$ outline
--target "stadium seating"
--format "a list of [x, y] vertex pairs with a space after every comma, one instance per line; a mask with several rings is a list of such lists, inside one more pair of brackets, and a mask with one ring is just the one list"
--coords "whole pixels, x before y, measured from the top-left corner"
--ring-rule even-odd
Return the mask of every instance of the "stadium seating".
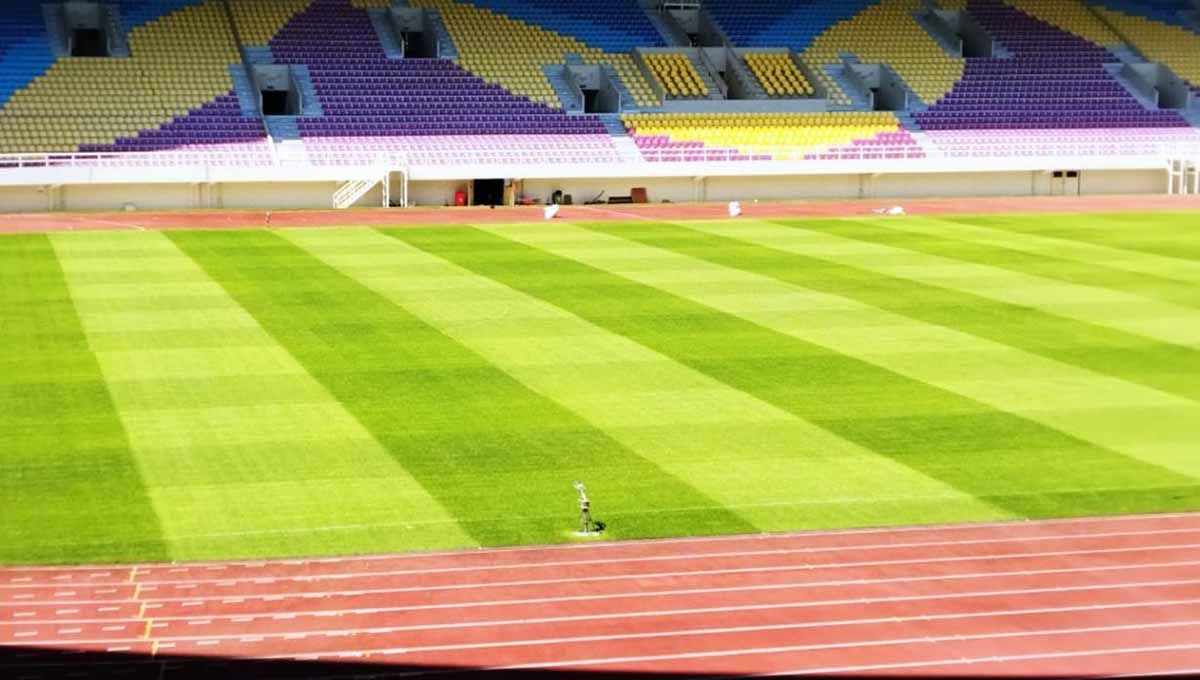
[[592, 0], [469, 0], [470, 4], [563, 36], [569, 36], [584, 44], [605, 52], [626, 53], [638, 47], [663, 46], [662, 38], [646, 16], [637, 0], [606, 0], [599, 2]]
[[565, 63], [568, 54], [577, 55], [585, 63], [611, 65], [638, 105], [647, 107], [659, 104], [651, 88], [628, 54], [607, 52], [580, 41], [465, 2], [450, 0], [411, 0], [412, 5], [438, 10], [459, 52], [462, 66], [492, 83], [498, 84], [512, 92], [552, 106], [560, 105], [542, 69], [544, 65]]
[[970, 0], [968, 7], [975, 18], [1013, 54], [1015, 58], [969, 58], [962, 77], [949, 94], [928, 110], [916, 114], [916, 119], [924, 130], [1068, 129], [1185, 127], [1189, 124], [1174, 111], [1148, 110], [1105, 70], [1105, 63], [1117, 60], [1102, 47], [1032, 17], [999, 0]]
[[1119, 45], [1123, 40], [1095, 14], [1087, 6], [1082, 0], [1007, 0], [1008, 4], [1025, 13], [1041, 21], [1073, 34], [1098, 45], [1107, 46]]
[[746, 53], [743, 58], [751, 71], [770, 97], [802, 97], [814, 94], [814, 89], [786, 51], [772, 53]]
[[462, 69], [450, 60], [431, 59], [389, 60], [375, 38], [368, 14], [345, 0], [314, 0], [308, 8], [297, 14], [269, 43], [276, 62], [306, 65], [325, 115], [298, 119], [299, 130], [311, 157], [323, 163], [362, 162], [380, 154], [406, 153], [419, 160], [435, 154], [445, 162], [479, 160], [506, 144], [510, 153], [528, 151], [528, 158], [544, 158], [550, 150], [566, 151], [587, 148], [590, 138], [611, 151], [612, 143], [599, 120], [593, 116], [567, 116], [563, 111], [517, 96]]
[[708, 96], [709, 91], [703, 80], [688, 57], [681, 53], [648, 53], [643, 56], [647, 65], [668, 96], [676, 98], [700, 98]]
[[47, 37], [40, 3], [30, 3], [20, 2], [4, 8], [0, 15], [0, 107], [6, 102], [13, 92], [29, 84], [33, 79], [46, 71], [54, 63], [55, 58]]
[[[709, 160], [717, 155], [740, 156], [731, 160], [761, 160], [772, 157], [798, 158], [832, 148], [867, 144], [891, 147], [915, 147], [913, 137], [901, 128], [894, 114], [881, 112], [835, 112], [830, 113], [754, 114], [634, 114], [625, 116], [623, 120], [647, 160], [662, 160], [669, 154], [671, 160]], [[691, 150], [690, 157], [676, 158], [673, 152]]]
[[[1097, 11], [1123, 35], [1135, 48], [1149, 59], [1163, 63], [1191, 85], [1193, 91], [1200, 95], [1200, 34], [1186, 28], [1160, 21], [1161, 12], [1146, 11], [1153, 18], [1110, 9], [1115, 3], [1107, 2], [1108, 7], [1098, 7]], [[1138, 10], [1139, 4], [1123, 2], [1117, 6], [1129, 11]]]
[[[862, 63], [883, 63], [889, 65], [924, 102], [932, 103], [947, 93], [963, 73], [963, 60], [947, 54], [912, 17], [920, 5], [919, 0], [885, 0], [850, 18], [842, 21], [817, 37], [803, 55], [805, 62], [822, 77], [829, 91], [840, 92], [839, 88], [820, 66], [838, 62], [840, 54], [852, 52]], [[840, 101], [848, 104], [843, 95]]]
[[[148, 16], [157, 17], [132, 29], [128, 34], [130, 58], [91, 58], [63, 57], [24, 87], [14, 92], [0, 111], [0, 152], [59, 152], [106, 147], [125, 137], [122, 147], [132, 150], [156, 149], [202, 142], [206, 136], [218, 144], [249, 138], [254, 128], [256, 138], [265, 135], [257, 119], [248, 119], [231, 128], [204, 121], [182, 127], [180, 119], [195, 111], [207, 121], [228, 115], [227, 102], [219, 98], [229, 94], [233, 84], [227, 67], [241, 60], [223, 7], [219, 0], [190, 3], [175, 1], [159, 3], [125, 1], [120, 6], [125, 22], [137, 22]], [[150, 137], [138, 134], [171, 123]], [[161, 16], [157, 14], [173, 8], [177, 10]]]

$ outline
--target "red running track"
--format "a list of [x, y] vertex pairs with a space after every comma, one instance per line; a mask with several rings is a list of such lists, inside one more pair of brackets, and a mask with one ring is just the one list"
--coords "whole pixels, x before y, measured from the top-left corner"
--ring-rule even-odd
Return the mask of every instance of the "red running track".
[[1200, 513], [613, 543], [338, 559], [0, 570], [0, 672], [2, 678], [88, 677], [83, 663], [105, 676], [178, 678], [214, 659], [275, 659], [270, 676], [379, 676], [389, 669], [408, 676], [547, 669], [590, 675], [736, 676], [757, 674], [1036, 675], [1200, 674]]

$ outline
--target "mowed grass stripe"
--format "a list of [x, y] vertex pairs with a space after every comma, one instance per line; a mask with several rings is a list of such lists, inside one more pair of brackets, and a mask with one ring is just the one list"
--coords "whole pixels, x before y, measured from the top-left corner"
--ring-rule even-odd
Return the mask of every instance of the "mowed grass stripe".
[[169, 558], [158, 521], [96, 358], [90, 350], [52, 246], [45, 235], [0, 236], [0, 344], [5, 348], [0, 363], [0, 564], [128, 561]]
[[[1007, 513], [832, 434], [793, 415], [539, 299], [458, 266], [405, 242], [415, 234], [407, 229], [386, 235], [368, 230], [289, 230], [280, 234], [472, 350], [526, 386], [568, 408], [634, 452], [738, 514], [759, 530], [1006, 517]], [[605, 515], [615, 519], [642, 512], [647, 508], [615, 506], [603, 478], [594, 480], [596, 497], [604, 501]], [[459, 243], [462, 230], [436, 229], [420, 236]]]
[[[647, 283], [656, 283], [721, 309], [800, 337], [1064, 432], [1094, 444], [1193, 477], [1200, 477], [1200, 458], [1193, 454], [1194, 442], [1200, 441], [1200, 403], [1026, 352], [1016, 348], [868, 305], [843, 295], [835, 295], [781, 281], [744, 268], [718, 249], [700, 248], [686, 252], [687, 242], [678, 240], [681, 228], [653, 223], [593, 225], [590, 232], [600, 249], [581, 240], [572, 246], [595, 257], [624, 243], [641, 245], [644, 250], [632, 251], [611, 265]], [[704, 272], [706, 279], [678, 281], [672, 268]], [[832, 312], [842, 320], [832, 325], [814, 324], [812, 319]], [[714, 288], [709, 282], [721, 282], [722, 288]]]
[[[545, 301], [820, 426], [834, 434], [1007, 511], [1021, 516], [1046, 516], [1193, 507], [1200, 503], [1200, 487], [1189, 477], [1108, 451], [1051, 429], [837, 351], [772, 327], [771, 316], [794, 317], [793, 300], [780, 300], [777, 282], [747, 287], [743, 271], [717, 272], [708, 264], [564, 224], [478, 227], [476, 231], [394, 230], [389, 235]], [[776, 310], [757, 321], [698, 301], [702, 291], [739, 304], [739, 313], [759, 298]], [[831, 308], [810, 311], [804, 319], [807, 324], [834, 329], [857, 322], [853, 315]], [[728, 458], [731, 480], [738, 476], [736, 458]], [[847, 466], [845, 481], [861, 472]], [[749, 482], [771, 486], [771, 478]]]
[[[1191, 453], [1200, 425], [1200, 406], [1192, 401], [1080, 369], [957, 331], [881, 310], [841, 296], [830, 295], [658, 246], [656, 239], [657, 224], [641, 223], [588, 229], [576, 226], [480, 227], [663, 290], [902, 375], [1072, 435], [1093, 444], [1192, 476], [1200, 472], [1200, 460]], [[601, 232], [601, 228], [619, 232], [621, 236]]]
[[[1106, 289], [1160, 301], [1160, 306], [1147, 308], [1148, 321], [1160, 316], [1168, 333], [1170, 313], [1163, 311], [1163, 305], [1200, 311], [1197, 283], [1154, 273], [1134, 272], [1093, 261], [1080, 261], [1061, 256], [1047, 248], [1034, 253], [1018, 239], [1005, 243], [981, 233], [975, 228], [976, 217], [962, 218], [908, 218], [892, 220], [878, 218], [839, 220], [775, 220], [780, 224], [822, 231], [840, 236], [897, 247], [966, 262], [1038, 276], [1067, 283]], [[1192, 323], [1184, 323], [1178, 332], [1190, 339], [1195, 333]], [[1175, 271], [1187, 271], [1176, 266]]]
[[972, 225], [987, 227], [1016, 236], [1019, 243], [1027, 236], [1035, 246], [1050, 245], [1049, 240], [1075, 244], [1083, 248], [1106, 248], [1154, 258], [1165, 258], [1171, 261], [1183, 261], [1191, 267], [1165, 266], [1162, 276], [1172, 276], [1179, 270], [1186, 271], [1189, 277], [1194, 277], [1200, 254], [1200, 245], [1194, 238], [1196, 224], [1200, 222], [1200, 211], [1185, 212], [1065, 214], [1035, 218], [1013, 215], [964, 218]]
[[52, 238], [78, 306], [88, 340], [93, 343], [136, 454], [174, 559], [341, 553], [471, 544], [451, 517], [387, 454], [368, 432], [217, 284], [161, 233], [55, 234]]
[[[1068, 301], [1075, 286], [869, 242], [849, 239], [820, 231], [786, 227], [763, 221], [690, 222], [661, 230], [660, 238], [678, 244], [679, 248], [719, 258], [721, 262], [826, 293], [846, 296], [862, 303], [919, 320], [956, 329], [1066, 363], [1200, 401], [1200, 351], [1109, 328], [1122, 325], [1120, 308], [1094, 304], [1082, 306]], [[1076, 320], [1069, 317], [1087, 317], [1095, 321]]]
[[[633, 452], [574, 413], [520, 383], [517, 379], [394, 303], [275, 234], [266, 232], [178, 233], [170, 235], [352, 412], [417, 480], [457, 518], [477, 542], [490, 545], [569, 540], [578, 523], [573, 480], [588, 482], [600, 520], [619, 508], [622, 516], [609, 535], [623, 537], [747, 531], [752, 524]], [[462, 300], [464, 317], [485, 308], [503, 320], [505, 310], [489, 303]], [[388, 270], [420, 286], [424, 271], [416, 264]], [[527, 331], [520, 318], [505, 326], [516, 344]], [[442, 292], [453, 304], [463, 292], [450, 288]], [[353, 243], [354, 233], [325, 232]]]

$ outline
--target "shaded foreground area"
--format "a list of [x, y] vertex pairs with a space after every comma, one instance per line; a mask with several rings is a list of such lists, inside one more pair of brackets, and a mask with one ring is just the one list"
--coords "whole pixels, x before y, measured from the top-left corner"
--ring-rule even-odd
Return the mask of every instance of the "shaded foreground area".
[[0, 675], [24, 678], [91, 677], [385, 677], [402, 674], [452, 676], [469, 670], [538, 677], [714, 677], [760, 673], [923, 675], [1090, 675], [1197, 672], [1200, 664], [1200, 514], [1163, 515], [654, 541], [323, 560], [68, 568], [13, 568], [0, 572]]

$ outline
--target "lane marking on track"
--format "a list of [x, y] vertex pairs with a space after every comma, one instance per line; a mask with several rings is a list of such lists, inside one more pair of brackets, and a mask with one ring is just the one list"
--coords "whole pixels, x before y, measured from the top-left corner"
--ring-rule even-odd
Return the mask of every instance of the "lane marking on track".
[[[554, 579], [429, 587], [384, 588], [324, 591], [296, 594], [288, 596], [268, 595], [249, 595], [241, 597], [213, 596], [194, 598], [156, 598], [142, 604], [148, 609], [162, 609], [167, 602], [184, 606], [199, 606], [205, 603], [238, 604], [249, 602], [269, 602], [301, 599], [318, 600], [337, 597], [372, 596], [417, 592], [519, 587], [585, 583], [589, 581], [646, 580], [652, 577], [635, 575], [615, 577]], [[994, 572], [990, 571], [926, 576], [910, 576], [864, 579], [835, 579], [789, 583], [731, 587], [730, 590], [770, 589], [778, 587], [819, 587], [947, 580], [981, 579], [1012, 576], [1028, 576], [1191, 566], [1200, 565], [1200, 559], [1140, 564], [1126, 564], [1050, 569], [1028, 569]], [[805, 572], [812, 571], [808, 566], [774, 567], [656, 573], [652, 578], [673, 578], [715, 576], [734, 576], [779, 573], [792, 571]], [[547, 602], [594, 599], [607, 599], [610, 595], [592, 595], [487, 601], [482, 604], [498, 603]], [[653, 596], [681, 591], [631, 591], [623, 595]], [[112, 602], [108, 600], [71, 602], [74, 604], [94, 604]], [[118, 611], [119, 607], [101, 607], [97, 611]], [[47, 604], [28, 601], [21, 606]], [[474, 600], [461, 606], [469, 606], [482, 602]], [[443, 605], [423, 605], [429, 607], [438, 607]]]
[[[269, 568], [275, 566], [301, 566], [334, 563], [348, 564], [386, 560], [402, 560], [475, 555], [482, 551], [492, 554], [532, 552], [579, 551], [616, 548], [647, 547], [695, 543], [758, 542], [802, 539], [808, 537], [844, 536], [888, 534], [954, 532], [993, 529], [1066, 526], [1180, 519], [1200, 521], [1200, 513], [1177, 513], [1143, 514], [1035, 520], [1007, 520], [1003, 521], [846, 529], [800, 532], [727, 535], [722, 536], [649, 539], [579, 544], [580, 543], [460, 550], [300, 559], [226, 561], [221, 563], [203, 562], [188, 563], [185, 567], [190, 569], [221, 570], [232, 568]], [[93, 565], [27, 566], [13, 568], [9, 571], [32, 572], [93, 571], [99, 567]], [[156, 569], [165, 565], [159, 563], [145, 563], [132, 568]], [[1082, 537], [1093, 534], [1076, 534]], [[856, 546], [844, 546], [850, 550]]]
[[[857, 605], [1017, 596], [1159, 588], [1186, 585], [1200, 585], [1200, 578], [1153, 581], [1143, 581], [1075, 586], [1059, 586], [891, 596], [861, 596], [829, 600], [807, 600], [795, 602], [731, 605], [717, 607], [619, 612], [524, 619], [502, 619], [416, 626], [412, 629], [476, 627], [494, 625], [511, 625], [518, 622], [538, 623], [677, 615], [682, 614], [748, 611], [825, 606]], [[169, 623], [184, 623], [188, 625], [209, 625], [215, 621], [246, 622], [288, 621], [300, 618], [329, 618], [413, 612], [423, 610], [478, 609], [494, 603], [423, 605], [403, 607], [379, 607], [275, 613], [269, 612], [251, 615], [207, 614], [201, 619], [185, 616], [160, 616], [153, 619], [155, 628], [167, 627]], [[721, 593], [772, 590], [801, 590], [796, 586], [773, 585], [715, 589], [693, 589], [674, 591], [674, 595], [691, 597]], [[606, 600], [625, 598], [643, 599], [643, 593], [631, 593], [626, 595], [582, 596], [567, 598], [547, 598], [541, 601]], [[0, 623], [0, 627], [18, 625], [64, 624], [69, 621], [56, 619]], [[80, 619], [69, 623], [103, 623], [112, 619]], [[533, 604], [533, 601], [516, 601], [519, 605]]]
[[[830, 553], [899, 550], [979, 545], [1020, 544], [1056, 541], [1087, 540], [1192, 534], [1200, 535], [1200, 527], [1188, 528], [1122, 532], [1107, 532], [1083, 535], [1073, 534], [1032, 537], [1008, 537], [899, 543], [880, 543], [849, 547], [843, 546], [828, 546], [735, 551], [712, 553], [677, 553], [649, 556], [605, 559], [565, 560], [543, 562], [377, 571], [349, 572], [273, 577], [265, 579], [261, 577], [222, 578], [218, 579], [158, 580], [145, 584], [138, 580], [138, 590], [155, 590], [171, 585], [176, 589], [192, 589], [201, 584], [214, 584], [220, 586], [231, 586], [243, 583], [262, 584], [273, 584], [277, 582], [309, 582], [325, 580], [344, 580], [385, 576], [411, 576], [427, 574], [478, 573], [513, 570], [570, 568], [587, 566], [709, 560], [723, 558], [731, 558], [826, 554]], [[21, 589], [38, 588], [42, 586], [0, 584], [0, 589]], [[994, 557], [1009, 557], [1009, 552], [998, 555], [977, 555], [975, 559], [990, 559]], [[812, 566], [833, 567], [855, 564], [833, 562]], [[1195, 547], [1200, 544], [1188, 544], [1177, 547]], [[1077, 554], [1088, 554], [1087, 550]]]
[[[1006, 663], [1063, 658], [1073, 658], [1129, 654], [1140, 654], [1156, 652], [1200, 650], [1200, 644], [1184, 644], [1095, 650], [1064, 651], [968, 658], [962, 658], [901, 663], [879, 664], [811, 668], [751, 675], [723, 676], [728, 679], [751, 677], [773, 677], [797, 675], [844, 673], [859, 673], [889, 670], [911, 669], [927, 667]], [[1145, 677], [1178, 674], [1178, 672], [1166, 673], [1141, 673], [1100, 677]]]
[[[971, 634], [965, 633], [946, 636], [928, 636], [882, 640], [870, 640], [812, 645], [802, 645], [684, 653], [529, 663], [477, 669], [481, 671], [499, 671], [617, 664], [623, 663], [707, 658], [855, 648], [890, 646], [919, 643], [956, 642], [971, 640], [1026, 638], [1094, 633], [1173, 628], [1200, 625], [1200, 621], [1149, 624], [1045, 629], [1007, 632]], [[1200, 645], [1177, 645], [1185, 648], [1200, 647]], [[1105, 654], [1110, 650], [1099, 650]]]
[[[1085, 605], [1008, 610], [1002, 609], [979, 612], [964, 612], [945, 614], [920, 614], [849, 619], [837, 619], [715, 628], [680, 629], [620, 634], [529, 639], [480, 643], [464, 643], [408, 647], [408, 651], [444, 651], [639, 639], [670, 637], [692, 637], [724, 634], [899, 623], [918, 621], [1006, 618], [1032, 615], [1127, 610], [1151, 607], [1168, 608], [1200, 605], [1200, 598], [1174, 600], [1145, 601], [1100, 605]], [[257, 633], [256, 636], [271, 640], [301, 639], [305, 637], [347, 637], [366, 634], [380, 635], [464, 627], [454, 624], [436, 625], [356, 627], [337, 630], [311, 630]], [[202, 635], [167, 635], [155, 639], [180, 643], [202, 640], [236, 640], [244, 637], [245, 633]], [[49, 640], [42, 644], [48, 647], [85, 644], [110, 644], [130, 641], [120, 638], [86, 640]], [[532, 620], [514, 620], [510, 622], [494, 622], [477, 627], [485, 628], [506, 626], [539, 625], [547, 622]], [[16, 645], [0, 641], [0, 648]], [[1198, 620], [1177, 623], [1200, 624]], [[675, 615], [687, 615], [695, 612], [684, 611]], [[1155, 623], [1146, 626], [1163, 625]]]

